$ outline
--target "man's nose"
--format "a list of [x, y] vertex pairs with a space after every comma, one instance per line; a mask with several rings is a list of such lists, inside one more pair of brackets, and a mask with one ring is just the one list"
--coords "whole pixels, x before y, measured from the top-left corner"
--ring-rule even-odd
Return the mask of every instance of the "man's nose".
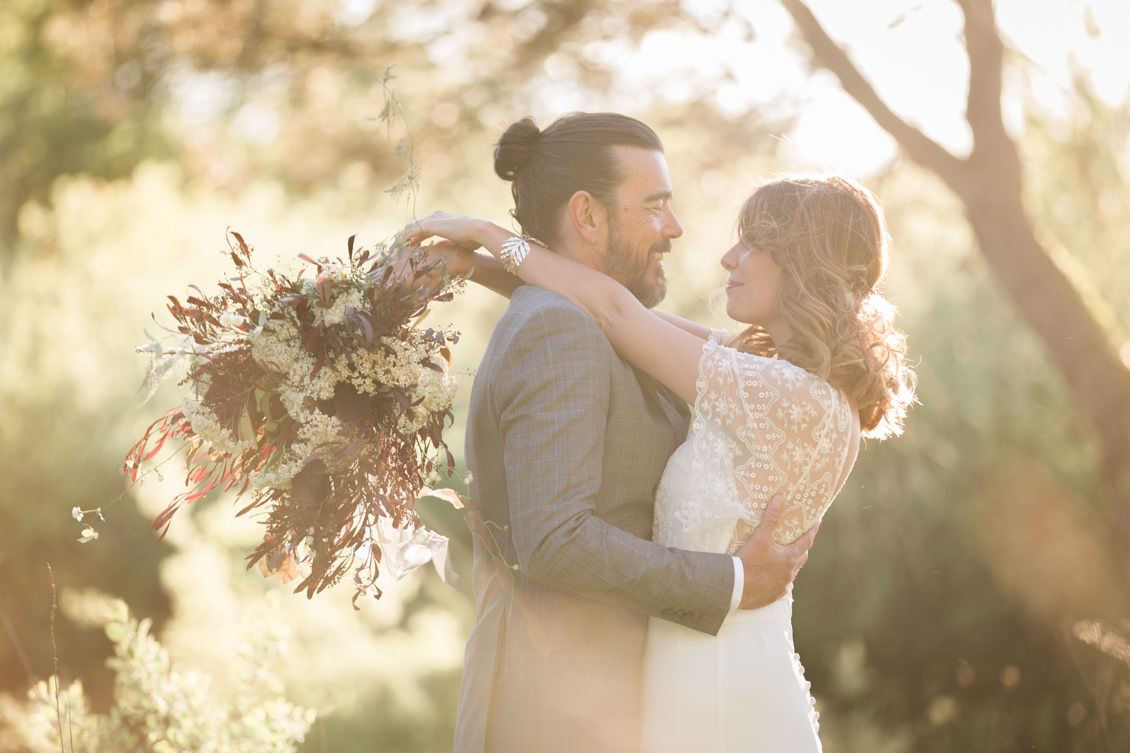
[[664, 233], [667, 238], [679, 238], [683, 233], [683, 229], [674, 212], [668, 207], [666, 221], [664, 227]]

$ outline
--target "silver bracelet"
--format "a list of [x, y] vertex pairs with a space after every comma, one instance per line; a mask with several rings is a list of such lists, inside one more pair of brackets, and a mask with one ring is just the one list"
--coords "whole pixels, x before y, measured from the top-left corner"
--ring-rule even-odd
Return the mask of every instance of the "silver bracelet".
[[513, 236], [507, 239], [502, 245], [499, 256], [505, 270], [509, 273], [517, 276], [518, 266], [523, 262], [530, 252], [530, 241], [544, 245], [532, 237], [525, 235], [521, 236]]

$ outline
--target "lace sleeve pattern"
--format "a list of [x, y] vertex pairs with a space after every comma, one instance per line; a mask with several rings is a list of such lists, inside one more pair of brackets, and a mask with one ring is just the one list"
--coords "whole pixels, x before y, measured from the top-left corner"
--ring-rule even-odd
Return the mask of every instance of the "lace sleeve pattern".
[[729, 342], [731, 335], [726, 329], [710, 328], [708, 339], [713, 342], [721, 345], [725, 345]]
[[732, 440], [725, 445], [740, 501], [739, 524], [731, 545], [731, 551], [755, 529], [770, 497], [781, 491], [789, 501], [778, 527], [777, 541], [790, 543], [820, 519], [841, 486], [854, 459], [858, 438], [851, 407], [844, 395], [823, 380], [786, 361], [746, 354], [709, 340], [704, 343], [697, 383], [695, 433], [707, 433], [716, 428]]

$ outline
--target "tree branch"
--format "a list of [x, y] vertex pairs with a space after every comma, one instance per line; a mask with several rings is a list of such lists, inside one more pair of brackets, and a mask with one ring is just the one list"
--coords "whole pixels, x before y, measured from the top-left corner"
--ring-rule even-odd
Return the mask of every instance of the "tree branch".
[[996, 26], [992, 0], [955, 0], [961, 9], [965, 19], [964, 30], [965, 43], [970, 65], [966, 117], [971, 129], [974, 143], [974, 161], [980, 162], [983, 155], [995, 163], [998, 169], [1003, 156], [1019, 184], [1019, 161], [1015, 146], [1004, 127], [1001, 108], [1003, 58], [1003, 44]]
[[960, 174], [962, 161], [893, 112], [879, 96], [841, 47], [830, 37], [805, 3], [798, 0], [781, 0], [782, 4], [792, 17], [802, 35], [813, 52], [817, 62], [838, 78], [845, 92], [854, 98], [869, 113], [876, 123], [891, 135], [913, 160], [936, 172], [948, 182]]

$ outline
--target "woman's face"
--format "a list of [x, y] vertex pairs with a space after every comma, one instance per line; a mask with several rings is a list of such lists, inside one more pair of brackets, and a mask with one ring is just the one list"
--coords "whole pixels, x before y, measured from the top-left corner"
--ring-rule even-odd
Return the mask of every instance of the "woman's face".
[[720, 265], [730, 273], [726, 287], [728, 315], [736, 321], [761, 326], [776, 340], [783, 324], [780, 306], [781, 269], [767, 249], [747, 245], [740, 240], [723, 255]]

